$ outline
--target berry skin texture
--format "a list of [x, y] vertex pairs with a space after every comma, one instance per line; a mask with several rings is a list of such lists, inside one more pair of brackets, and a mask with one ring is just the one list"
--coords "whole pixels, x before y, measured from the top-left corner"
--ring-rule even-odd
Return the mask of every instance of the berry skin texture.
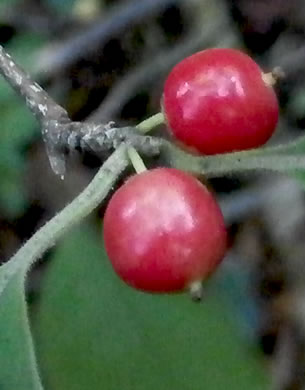
[[174, 137], [184, 145], [193, 148], [202, 154], [210, 155], [256, 148], [266, 143], [275, 130], [278, 121], [279, 111], [277, 98], [272, 87], [263, 80], [263, 73], [259, 66], [247, 55], [235, 49], [214, 48], [199, 52], [183, 60], [174, 67], [165, 82], [163, 100], [163, 109], [167, 123]]
[[192, 176], [177, 169], [165, 168], [156, 168], [131, 177], [125, 183], [112, 197], [107, 207], [104, 219], [104, 239], [106, 251], [114, 269], [121, 279], [134, 288], [149, 292], [161, 293], [176, 292], [186, 289], [207, 278], [223, 258], [226, 250], [226, 230], [222, 214], [214, 198], [204, 185]]

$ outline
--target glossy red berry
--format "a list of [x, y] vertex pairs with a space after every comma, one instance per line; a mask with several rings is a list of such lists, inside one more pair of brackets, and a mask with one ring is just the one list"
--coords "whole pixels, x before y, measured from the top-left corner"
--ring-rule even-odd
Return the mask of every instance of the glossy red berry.
[[106, 251], [114, 269], [121, 278], [130, 285], [138, 289], [150, 292], [173, 292], [182, 290], [190, 286], [194, 282], [202, 281], [212, 272], [224, 256], [226, 248], [226, 232], [222, 214], [214, 198], [205, 186], [192, 176], [176, 169], [164, 168], [157, 168], [131, 177], [113, 196], [107, 207], [104, 220], [104, 239]]
[[185, 145], [189, 146], [204, 154], [214, 154], [255, 148], [262, 145], [270, 138], [274, 131], [278, 120], [279, 111], [277, 98], [271, 85], [264, 81], [262, 70], [249, 56], [235, 49], [214, 48], [205, 50], [190, 56], [179, 63], [173, 68], [165, 83], [163, 101], [163, 108], [168, 125], [174, 137]]

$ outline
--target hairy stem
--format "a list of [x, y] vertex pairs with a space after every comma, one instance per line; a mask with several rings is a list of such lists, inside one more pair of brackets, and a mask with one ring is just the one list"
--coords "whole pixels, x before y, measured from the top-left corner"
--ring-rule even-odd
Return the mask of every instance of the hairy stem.
[[0, 282], [0, 296], [11, 277], [19, 270], [27, 271], [33, 263], [43, 255], [47, 249], [54, 245], [57, 241], [66, 231], [79, 222], [98, 206], [107, 195], [118, 178], [130, 163], [127, 154], [127, 147], [123, 143], [108, 159], [104, 164], [91, 182], [82, 193], [58, 214], [33, 235], [19, 251], [5, 264], [1, 267], [3, 277]]
[[304, 136], [288, 144], [229, 153], [210, 156], [203, 156], [192, 155], [186, 152], [167, 141], [163, 140], [161, 148], [162, 161], [167, 165], [196, 174], [203, 175], [210, 177], [214, 177], [249, 171], [262, 170], [267, 170], [289, 174], [305, 170], [305, 158], [304, 154], [305, 140]]

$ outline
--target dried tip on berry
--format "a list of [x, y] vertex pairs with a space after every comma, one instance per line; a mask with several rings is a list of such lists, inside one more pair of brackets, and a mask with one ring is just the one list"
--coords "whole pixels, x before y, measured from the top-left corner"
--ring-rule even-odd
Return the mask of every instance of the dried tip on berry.
[[285, 74], [283, 70], [279, 67], [275, 67], [271, 72], [265, 73], [262, 74], [262, 77], [266, 85], [270, 86], [271, 87], [277, 84], [277, 82], [285, 77]]
[[171, 135], [181, 144], [188, 148], [192, 148], [204, 155], [211, 155], [258, 148], [266, 143], [275, 131], [279, 115], [279, 109], [276, 95], [272, 87], [278, 79], [284, 75], [277, 67], [272, 72], [264, 74], [259, 66], [247, 55], [235, 49], [215, 48], [198, 52], [184, 59], [173, 68], [165, 81], [163, 99], [163, 107], [167, 125]]
[[224, 220], [220, 209], [215, 199], [208, 189], [195, 178], [184, 172], [173, 168], [156, 168], [131, 177], [118, 190], [111, 199], [106, 210], [104, 220], [104, 238], [106, 251], [114, 269], [120, 278], [134, 288], [151, 293], [175, 293], [189, 290], [193, 299], [197, 301], [201, 299], [202, 293], [201, 281], [207, 279], [223, 259], [226, 251], [226, 232]]
[[202, 281], [195, 281], [191, 283], [189, 287], [189, 292], [191, 299], [195, 302], [199, 302], [202, 300], [203, 296], [203, 290]]

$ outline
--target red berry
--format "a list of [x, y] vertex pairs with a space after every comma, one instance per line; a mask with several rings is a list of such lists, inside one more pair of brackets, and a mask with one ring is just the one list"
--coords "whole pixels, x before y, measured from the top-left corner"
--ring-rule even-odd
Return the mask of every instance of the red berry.
[[226, 232], [222, 214], [214, 198], [204, 185], [192, 176], [176, 169], [164, 168], [157, 168], [131, 177], [113, 196], [108, 205], [104, 220], [104, 238], [106, 251], [114, 269], [121, 278], [130, 285], [138, 289], [150, 292], [173, 292], [182, 290], [190, 286], [194, 282], [202, 281], [212, 272], [224, 256], [226, 248]]
[[219, 49], [215, 48], [199, 52], [183, 60], [174, 67], [165, 82], [163, 102], [165, 116], [170, 129], [176, 139], [204, 154], [214, 154], [249, 149], [261, 146], [270, 138], [274, 131], [278, 120], [279, 111], [277, 98], [272, 87], [264, 81], [262, 71], [256, 63], [247, 55], [235, 49]]

